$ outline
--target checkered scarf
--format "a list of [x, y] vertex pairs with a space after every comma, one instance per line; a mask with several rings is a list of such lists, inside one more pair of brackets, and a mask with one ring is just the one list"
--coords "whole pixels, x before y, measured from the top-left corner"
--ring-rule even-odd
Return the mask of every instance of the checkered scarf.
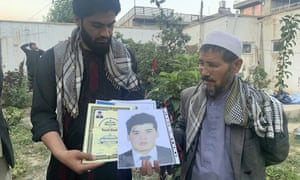
[[[277, 100], [266, 93], [262, 91], [255, 90], [244, 83], [237, 76], [232, 85], [225, 103], [224, 120], [227, 125], [235, 124], [244, 127], [254, 127], [256, 134], [260, 137], [274, 138], [274, 133], [283, 133], [283, 113], [281, 103]], [[191, 98], [188, 113], [188, 118], [186, 132], [186, 151], [188, 151], [192, 142], [196, 135], [200, 127], [206, 111], [206, 106], [207, 100], [205, 88], [204, 84], [201, 82], [194, 92], [193, 96]]]
[[[72, 33], [71, 37], [68, 40], [61, 42], [54, 47], [55, 65], [56, 78], [57, 86], [57, 118], [60, 128], [62, 128], [62, 117], [63, 108], [64, 106], [74, 119], [79, 113], [78, 107], [78, 103], [80, 94], [81, 84], [83, 77], [83, 70], [84, 72], [83, 62], [82, 51], [80, 47], [80, 29], [76, 28]], [[110, 80], [114, 87], [118, 89], [122, 87], [130, 91], [138, 90], [138, 81], [136, 75], [132, 70], [131, 59], [130, 55], [127, 49], [123, 44], [112, 38], [111, 45], [105, 59], [105, 63], [106, 77]]]

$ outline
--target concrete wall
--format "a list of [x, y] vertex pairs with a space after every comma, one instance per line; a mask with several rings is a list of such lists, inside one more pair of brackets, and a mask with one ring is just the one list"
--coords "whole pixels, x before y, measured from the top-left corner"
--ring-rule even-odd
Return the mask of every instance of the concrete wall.
[[[191, 36], [191, 40], [188, 45], [200, 45], [207, 34], [214, 30], [222, 30], [233, 34], [239, 37], [244, 42], [251, 43], [252, 46], [251, 53], [243, 54], [242, 57], [244, 61], [243, 68], [246, 69], [245, 74], [246, 75], [252, 67], [258, 64], [263, 65], [270, 78], [273, 81], [269, 88], [274, 88], [276, 69], [276, 58], [278, 57], [278, 53], [272, 51], [272, 41], [280, 39], [280, 25], [279, 21], [282, 16], [289, 14], [300, 14], [300, 9], [298, 10], [292, 10], [259, 18], [251, 16], [231, 15], [219, 15], [210, 17], [200, 24], [193, 24], [183, 30], [185, 33]], [[1, 43], [0, 50], [0, 60], [1, 60], [4, 72], [18, 68], [20, 62], [25, 59], [25, 55], [20, 47], [23, 43], [33, 41], [37, 43], [39, 47], [45, 50], [53, 46], [58, 42], [67, 38], [76, 25], [72, 24], [53, 24], [45, 23], [23, 22], [0, 21], [0, 39]], [[139, 28], [122, 28], [116, 27], [114, 32], [120, 32], [125, 39], [131, 38], [136, 42], [144, 43], [150, 41], [158, 42], [155, 37], [161, 30]], [[286, 82], [290, 88], [286, 89], [290, 92], [296, 92], [300, 93], [300, 60], [300, 40], [298, 35], [296, 41], [297, 44], [294, 49], [295, 55], [291, 59], [293, 63], [289, 70], [293, 74]]]
[[[263, 22], [263, 36], [264, 34], [263, 43], [263, 48], [265, 53], [264, 56], [265, 63], [264, 67], [273, 81], [271, 82], [276, 83], [275, 74], [276, 76], [276, 63], [278, 56], [278, 52], [273, 52], [272, 49], [272, 41], [281, 39], [280, 38], [280, 33], [281, 35], [280, 29], [281, 25], [279, 21], [282, 17], [286, 15], [299, 14], [300, 10], [292, 10], [294, 11], [289, 11], [264, 17]], [[295, 40], [297, 45], [293, 48], [294, 52], [294, 56], [290, 57], [291, 62], [292, 60], [292, 64], [288, 69], [291, 73], [292, 71], [292, 76], [288, 79], [285, 80], [286, 84], [288, 84], [288, 90], [291, 91], [295, 91], [299, 93], [300, 91], [300, 60], [299, 62], [300, 56], [300, 33], [298, 30], [298, 35], [297, 35]]]
[[[1, 44], [0, 49], [0, 57], [1, 63], [3, 67], [3, 71], [5, 72], [17, 69], [22, 61], [25, 60], [25, 54], [20, 48], [21, 45], [28, 42], [36, 42], [39, 48], [46, 50], [50, 48], [56, 44], [60, 41], [67, 39], [70, 35], [72, 31], [76, 26], [72, 23], [68, 24], [56, 23], [50, 23], [28, 22], [4, 21], [0, 21], [0, 40]], [[144, 43], [150, 41], [155, 41], [155, 37], [159, 32], [159, 30], [127, 28], [120, 28], [116, 27], [114, 32], [119, 32], [124, 35], [122, 36], [126, 39], [132, 38], [135, 42], [139, 42]]]
[[[261, 64], [268, 74], [268, 78], [271, 80], [270, 89], [275, 89], [274, 86], [277, 81], [275, 77], [276, 73], [276, 62], [278, 56], [278, 52], [273, 52], [272, 47], [273, 41], [280, 39], [280, 28], [281, 26], [279, 22], [280, 18], [288, 14], [290, 15], [295, 14], [300, 14], [300, 9], [296, 10], [291, 10], [287, 12], [269, 15], [261, 18], [246, 16], [231, 16], [233, 15], [213, 18], [206, 20], [201, 24], [191, 25], [183, 31], [191, 36], [190, 45], [201, 44], [205, 36], [210, 32], [214, 30], [219, 30], [228, 32], [237, 36], [244, 42], [251, 43], [252, 45], [252, 49], [251, 53], [244, 54], [243, 52], [242, 57], [244, 61], [243, 66], [245, 70], [244, 74], [247, 75], [252, 67]], [[300, 45], [300, 40], [299, 35], [296, 38], [297, 45], [293, 48], [295, 55], [290, 58], [292, 61], [292, 66], [289, 67], [289, 71], [293, 74], [290, 78], [285, 80], [285, 81], [288, 86], [287, 91], [300, 93]]]
[[4, 72], [18, 68], [20, 63], [25, 59], [25, 53], [19, 48], [22, 44], [30, 42], [36, 42], [39, 48], [46, 50], [53, 46], [58, 42], [68, 37], [72, 30], [76, 26], [73, 24], [51, 24], [43, 23], [21, 22], [10, 22], [0, 21], [0, 28], [1, 50], [1, 55], [3, 70]]
[[247, 69], [257, 64], [257, 55], [258, 51], [257, 44], [259, 35], [257, 29], [256, 22], [257, 24], [257, 18], [248, 16], [240, 17], [231, 15], [229, 16], [217, 17], [204, 22], [205, 23], [188, 26], [183, 32], [191, 36], [191, 40], [189, 43], [189, 45], [201, 44], [207, 34], [212, 31], [217, 30], [224, 31], [233, 34], [238, 37], [244, 42], [251, 43], [252, 45], [252, 49], [251, 53], [245, 54], [242, 55], [244, 61], [243, 66]]

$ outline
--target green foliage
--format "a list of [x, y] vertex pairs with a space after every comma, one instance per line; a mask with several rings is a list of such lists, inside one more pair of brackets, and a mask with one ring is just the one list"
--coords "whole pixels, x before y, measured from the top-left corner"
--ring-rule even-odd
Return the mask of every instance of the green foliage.
[[72, 6], [72, 0], [53, 0], [52, 3], [53, 7], [52, 8], [51, 7], [47, 16], [47, 22], [61, 22], [70, 23], [74, 22], [74, 18]]
[[16, 126], [20, 121], [23, 117], [24, 119], [24, 111], [20, 109], [15, 107], [10, 106], [5, 108], [4, 107], [3, 112], [4, 116], [10, 127], [12, 126]]
[[27, 80], [25, 76], [19, 71], [9, 71], [5, 73], [3, 83], [3, 100], [4, 106], [12, 106], [20, 108], [22, 108], [30, 106], [31, 102], [31, 97], [29, 93], [28, 92]]
[[288, 69], [289, 66], [291, 66], [292, 62], [289, 58], [294, 55], [293, 47], [297, 44], [296, 43], [295, 39], [297, 35], [297, 31], [299, 30], [300, 15], [296, 14], [297, 15], [287, 15], [281, 18], [280, 22], [282, 25], [280, 29], [281, 33], [280, 45], [280, 49], [279, 56], [277, 60], [277, 67], [276, 71], [277, 75], [276, 76], [277, 82], [274, 87], [278, 87], [278, 94], [282, 94], [284, 88], [289, 87], [284, 82], [284, 78], [288, 79], [292, 74]]
[[200, 75], [197, 69], [198, 61], [198, 56], [194, 55], [195, 56], [185, 55], [179, 55], [175, 57], [172, 63], [169, 64], [170, 68], [174, 70], [171, 72], [161, 72], [156, 76], [151, 78], [152, 90], [148, 93], [147, 98], [156, 100], [159, 104], [163, 102], [167, 102], [170, 107], [169, 111], [174, 117], [178, 116], [180, 97], [180, 92], [184, 89], [196, 85], [200, 79]]
[[245, 77], [244, 76], [245, 69], [243, 69], [242, 73], [239, 74], [240, 77], [247, 83], [253, 87], [259, 89], [267, 88], [271, 81], [271, 80], [267, 78], [268, 74], [265, 71], [261, 66], [256, 66], [250, 69], [249, 70], [248, 75], [249, 76]]
[[163, 9], [160, 9], [160, 14], [156, 19], [159, 23], [159, 25], [161, 29], [161, 34], [160, 32], [158, 36], [157, 34], [157, 38], [161, 40], [162, 46], [162, 47], [166, 47], [166, 49], [165, 53], [172, 57], [176, 55], [176, 54], [180, 54], [185, 52], [185, 49], [186, 43], [192, 38], [188, 35], [183, 33], [183, 30], [185, 26], [182, 21], [182, 17], [175, 17], [172, 13], [169, 15], [165, 15]]
[[161, 7], [159, 6], [167, 0], [150, 0], [151, 3], [155, 3], [157, 7]]
[[[41, 171], [46, 168], [44, 167], [37, 167], [37, 164], [43, 164], [40, 162], [47, 162], [47, 159], [49, 155], [49, 153], [46, 147], [41, 143], [34, 143], [31, 138], [32, 135], [30, 129], [32, 128], [22, 123], [19, 123], [11, 127], [10, 135], [14, 149], [15, 157], [15, 166], [12, 170], [12, 173], [13, 179], [18, 180], [28, 179], [29, 178], [24, 178], [24, 174], [27, 173], [27, 174], [31, 174], [31, 179], [32, 179], [36, 178], [33, 172], [37, 171]], [[42, 159], [38, 159], [36, 158], [40, 156], [44, 157]], [[25, 111], [23, 110], [18, 110], [21, 111]]]
[[131, 39], [124, 39], [122, 34], [119, 33], [119, 32], [115, 32], [115, 37], [128, 46], [128, 48], [132, 51], [135, 56], [137, 60], [138, 68], [138, 76], [141, 81], [142, 86], [145, 91], [149, 91], [151, 89], [151, 85], [149, 81], [149, 77], [150, 79], [154, 73], [153, 68], [153, 60], [155, 56], [155, 44], [151, 42], [145, 43], [143, 44], [139, 42], [137, 43], [135, 42]]
[[[74, 22], [74, 18], [72, 6], [72, 0], [52, 0], [52, 6], [49, 11], [47, 15], [46, 20], [48, 22], [59, 22], [70, 23]], [[155, 3], [157, 7], [161, 7], [159, 6], [167, 0], [150, 0], [151, 3]]]

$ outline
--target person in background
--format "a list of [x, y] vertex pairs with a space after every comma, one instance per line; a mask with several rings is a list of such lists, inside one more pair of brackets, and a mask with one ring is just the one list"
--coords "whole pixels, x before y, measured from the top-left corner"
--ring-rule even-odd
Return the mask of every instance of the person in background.
[[181, 180], [196, 180], [200, 179], [219, 180], [231, 180], [262, 179], [266, 178], [265, 170], [266, 166], [277, 164], [285, 160], [288, 155], [289, 149], [289, 139], [287, 125], [287, 120], [283, 112], [281, 103], [275, 98], [260, 90], [257, 90], [244, 83], [237, 75], [242, 65], [243, 61], [241, 58], [242, 50], [242, 43], [238, 38], [228, 33], [219, 31], [215, 31], [208, 34], [199, 51], [199, 70], [202, 80], [198, 86], [185, 89], [181, 93], [181, 97], [180, 110], [181, 114], [174, 130], [175, 139], [182, 151], [183, 156], [181, 176]]
[[[14, 167], [14, 153], [13, 148], [10, 137], [9, 136], [9, 127], [3, 115], [2, 108], [1, 106], [0, 109], [0, 179], [3, 180], [11, 180], [12, 178], [10, 171], [11, 170], [9, 169]], [[3, 74], [2, 67], [0, 67], [0, 99], [1, 99], [3, 84]]]
[[120, 168], [137, 167], [141, 167], [142, 160], [149, 160], [153, 165], [154, 159], [158, 161], [160, 165], [173, 162], [172, 153], [171, 149], [166, 147], [160, 146], [156, 144], [156, 141], [159, 136], [159, 132], [157, 130], [158, 126], [154, 116], [150, 114], [144, 113], [139, 113], [141, 114], [136, 114], [132, 116], [128, 119], [126, 123], [127, 131], [127, 140], [131, 142], [132, 149], [123, 153], [119, 155], [118, 162], [119, 163], [118, 167]]
[[38, 48], [36, 44], [37, 43], [32, 42], [21, 45], [21, 48], [24, 52], [26, 54], [26, 58], [27, 76], [28, 80], [29, 84], [28, 83], [29, 89], [30, 90], [32, 90], [32, 85], [35, 72], [35, 71], [38, 61], [44, 52], [43, 50]]
[[[96, 159], [93, 155], [82, 152], [85, 126], [87, 114], [88, 103], [95, 103], [96, 100], [104, 100], [119, 99], [124, 100], [143, 99], [143, 93], [136, 75], [136, 61], [134, 56], [122, 43], [118, 41], [112, 36], [117, 14], [120, 12], [120, 5], [119, 0], [73, 0], [73, 10], [75, 17], [75, 22], [77, 26], [73, 31], [69, 39], [59, 43], [44, 53], [38, 64], [33, 85], [33, 96], [31, 114], [31, 121], [33, 125], [32, 132], [34, 141], [42, 141], [48, 148], [51, 152], [51, 158], [48, 167], [46, 180], [97, 180], [101, 179], [110, 180], [132, 180], [131, 169], [117, 170], [117, 162], [95, 163], [83, 164], [82, 159], [92, 160]], [[141, 174], [146, 175], [152, 173], [152, 167], [150, 163], [146, 163], [141, 169]], [[158, 163], [155, 170], [159, 171]]]

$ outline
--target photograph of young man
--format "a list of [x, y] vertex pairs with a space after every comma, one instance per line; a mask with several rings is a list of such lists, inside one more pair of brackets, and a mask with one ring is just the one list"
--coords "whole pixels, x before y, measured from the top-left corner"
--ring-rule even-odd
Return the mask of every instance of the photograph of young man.
[[173, 162], [172, 152], [170, 148], [162, 146], [157, 144], [157, 140], [159, 136], [158, 125], [153, 114], [143, 113], [132, 115], [126, 123], [127, 135], [127, 139], [130, 143], [132, 148], [129, 150], [119, 155], [118, 164], [119, 169], [124, 168], [141, 167], [143, 161], [150, 161], [152, 165], [156, 159], [159, 163], [161, 165]]

